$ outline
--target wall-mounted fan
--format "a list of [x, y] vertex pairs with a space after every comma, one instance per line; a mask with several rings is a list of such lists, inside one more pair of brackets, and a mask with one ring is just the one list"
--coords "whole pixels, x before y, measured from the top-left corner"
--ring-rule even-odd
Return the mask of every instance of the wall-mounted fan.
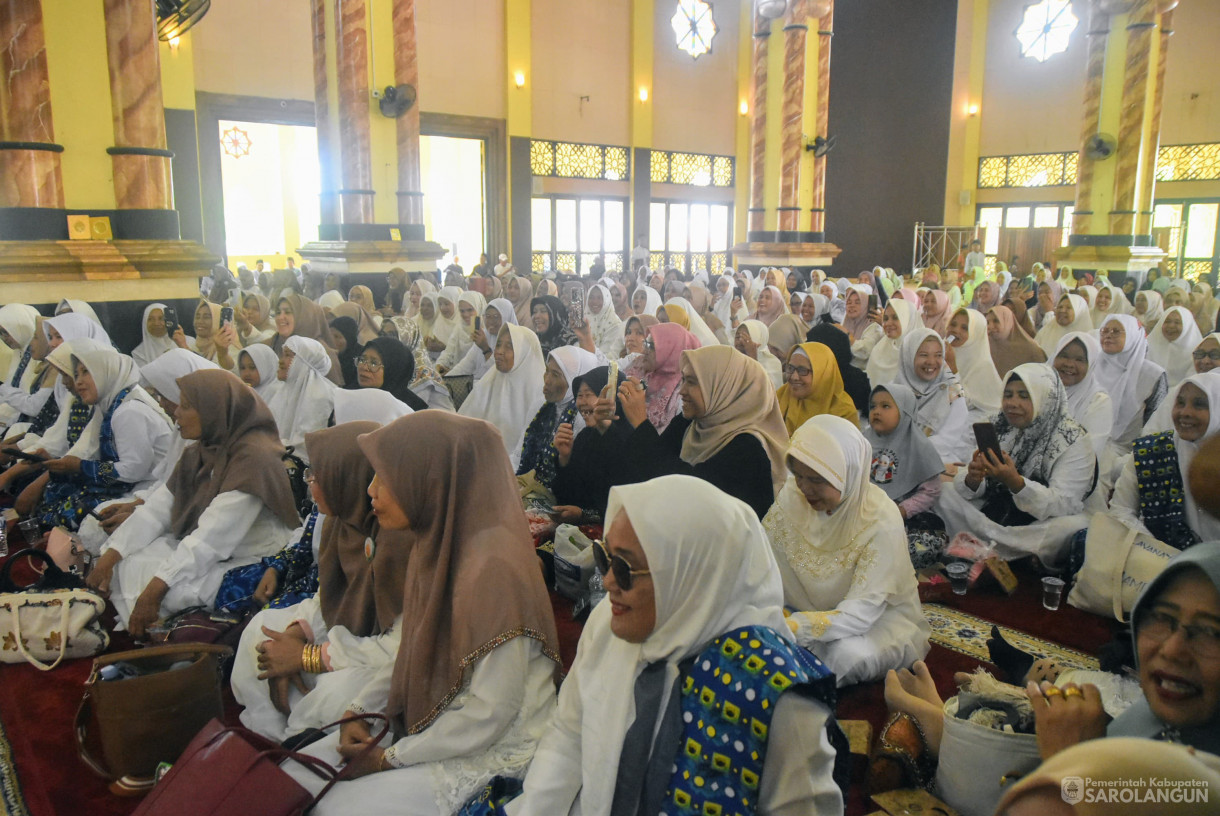
[[380, 113], [389, 118], [398, 118], [405, 114], [416, 102], [417, 94], [414, 86], [406, 84], [385, 87], [379, 102]]
[[828, 137], [818, 136], [810, 142], [806, 143], [805, 150], [814, 152], [815, 158], [822, 158], [833, 149], [836, 143], [836, 137], [832, 135]]
[[167, 42], [185, 33], [199, 21], [210, 9], [211, 0], [156, 0], [155, 4], [158, 26], [158, 40]]
[[1090, 137], [1086, 142], [1084, 149], [1085, 155], [1090, 159], [1098, 161], [1108, 159], [1116, 153], [1117, 139], [1111, 135], [1103, 133], [1097, 133]]

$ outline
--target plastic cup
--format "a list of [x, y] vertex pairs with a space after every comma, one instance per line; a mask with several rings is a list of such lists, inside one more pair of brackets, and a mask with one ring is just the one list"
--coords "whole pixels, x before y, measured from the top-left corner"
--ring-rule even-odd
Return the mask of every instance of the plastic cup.
[[1061, 603], [1065, 582], [1059, 578], [1050, 576], [1042, 578], [1042, 603], [1045, 609], [1053, 611], [1058, 610]]
[[966, 595], [968, 588], [968, 584], [969, 574], [971, 566], [963, 562], [955, 562], [946, 566], [945, 569], [949, 579], [953, 593], [959, 595]]
[[42, 534], [39, 520], [35, 518], [28, 518], [19, 522], [18, 526], [27, 545], [33, 547], [40, 539]]

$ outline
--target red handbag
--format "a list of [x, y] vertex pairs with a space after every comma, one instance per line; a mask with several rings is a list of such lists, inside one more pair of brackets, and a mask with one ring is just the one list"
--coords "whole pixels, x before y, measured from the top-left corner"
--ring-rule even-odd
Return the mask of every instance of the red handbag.
[[[214, 718], [197, 734], [168, 773], [158, 782], [136, 810], [134, 816], [290, 816], [301, 816], [316, 804], [339, 781], [345, 778], [345, 770], [337, 770], [318, 758], [283, 748], [279, 744], [245, 728], [225, 726]], [[317, 796], [313, 796], [282, 769], [279, 764], [286, 758], [298, 762], [327, 783]], [[366, 714], [341, 720], [325, 728], [358, 720], [381, 719], [384, 727], [365, 751], [371, 750], [389, 731], [389, 720], [381, 714]]]

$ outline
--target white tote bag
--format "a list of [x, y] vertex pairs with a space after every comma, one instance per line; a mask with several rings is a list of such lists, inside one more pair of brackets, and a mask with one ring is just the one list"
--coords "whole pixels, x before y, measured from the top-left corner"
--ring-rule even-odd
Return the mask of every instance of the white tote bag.
[[87, 589], [62, 589], [0, 594], [0, 661], [10, 663], [28, 662], [43, 671], [50, 671], [66, 658], [92, 657], [102, 651], [109, 645], [109, 638], [99, 619], [105, 608], [105, 600]]
[[992, 816], [1002, 796], [1010, 786], [1041, 763], [1036, 736], [1032, 734], [1009, 733], [957, 718], [958, 697], [952, 697], [944, 704], [944, 727], [936, 776], [936, 791], [942, 800], [964, 816]]
[[1097, 513], [1092, 518], [1087, 532], [1085, 558], [1068, 598], [1068, 603], [1078, 608], [1103, 616], [1113, 615], [1118, 621], [1125, 621], [1143, 588], [1163, 571], [1171, 558], [1181, 551], [1144, 533], [1105, 513]]

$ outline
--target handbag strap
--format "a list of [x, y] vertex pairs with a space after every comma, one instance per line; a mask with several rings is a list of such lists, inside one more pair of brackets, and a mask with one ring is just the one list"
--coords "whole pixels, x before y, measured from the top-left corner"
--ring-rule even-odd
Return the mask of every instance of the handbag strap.
[[65, 657], [68, 638], [67, 628], [69, 623], [70, 609], [70, 599], [66, 597], [58, 599], [52, 599], [61, 605], [60, 636], [59, 653], [54, 662], [48, 665], [35, 658], [27, 649], [24, 644], [21, 629], [21, 617], [20, 610], [28, 605], [18, 600], [12, 614], [12, 622], [17, 649], [29, 663], [42, 671], [49, 671], [57, 667]]
[[94, 675], [103, 666], [118, 662], [134, 660], [138, 661], [149, 657], [172, 656], [199, 656], [210, 654], [220, 657], [228, 657], [232, 655], [234, 649], [230, 646], [219, 644], [191, 643], [181, 643], [179, 644], [167, 644], [102, 655], [95, 658], [93, 669]]
[[[65, 574], [48, 554], [42, 550], [33, 548], [27, 548], [14, 553], [0, 568], [0, 591], [4, 592], [15, 593], [41, 589], [51, 579], [55, 579], [53, 585], [59, 587], [64, 586], [63, 580]], [[43, 570], [36, 571], [39, 577], [32, 584], [25, 586], [18, 586], [11, 577], [11, 571], [14, 564], [26, 558], [43, 562]]]
[[86, 689], [77, 712], [75, 722], [75, 733], [79, 758], [93, 771], [100, 777], [109, 781], [114, 779], [114, 775], [109, 772], [104, 763], [91, 752], [87, 745], [87, 731], [89, 722], [93, 715], [93, 704], [91, 692], [86, 684]]
[[[306, 812], [316, 806], [319, 801], [326, 795], [337, 782], [347, 779], [350, 775], [349, 771], [356, 761], [362, 759], [375, 748], [390, 731], [390, 719], [384, 715], [377, 713], [366, 713], [341, 719], [324, 727], [324, 730], [347, 723], [372, 719], [383, 721], [382, 729], [366, 746], [360, 753], [346, 764], [322, 789], [313, 799]], [[292, 758], [297, 758], [295, 751]]]
[[1136, 528], [1123, 524], [1125, 531], [1122, 540], [1115, 549], [1115, 557], [1113, 561], [1111, 578], [1112, 586], [1111, 596], [1113, 614], [1119, 622], [1125, 623], [1122, 600], [1123, 577], [1137, 536]]

